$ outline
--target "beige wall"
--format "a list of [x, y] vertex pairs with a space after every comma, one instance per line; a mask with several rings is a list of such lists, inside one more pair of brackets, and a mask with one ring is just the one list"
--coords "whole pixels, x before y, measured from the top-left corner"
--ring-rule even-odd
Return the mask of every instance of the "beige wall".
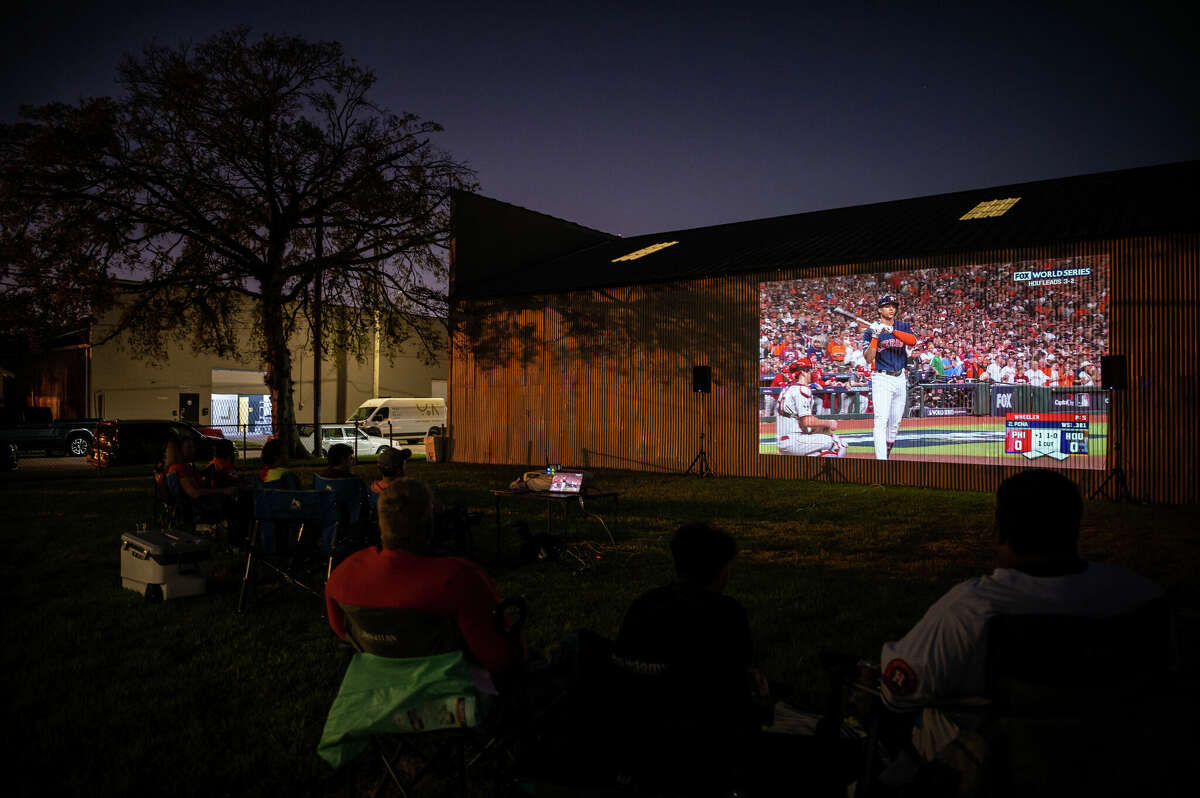
[[[165, 360], [136, 359], [119, 339], [93, 348], [88, 415], [101, 414], [106, 418], [172, 418], [178, 413], [180, 393], [200, 394], [200, 423], [208, 423], [213, 382], [212, 369], [263, 370], [265, 366], [247, 346], [241, 359], [194, 353], [184, 342], [169, 345]], [[445, 352], [433, 366], [422, 363], [413, 344], [390, 346], [383, 340], [378, 364], [379, 396], [424, 397], [439, 389], [443, 391], [448, 370]], [[322, 422], [343, 421], [364, 399], [372, 398], [375, 381], [375, 359], [371, 356], [360, 362], [351, 357], [322, 358]], [[307, 328], [293, 336], [293, 373], [297, 419], [302, 423], [312, 421], [314, 358], [304, 345], [310, 338]], [[96, 324], [95, 341], [112, 330], [111, 320], [102, 320]], [[268, 393], [266, 386], [259, 383], [258, 393]], [[253, 374], [244, 383], [253, 384]]]

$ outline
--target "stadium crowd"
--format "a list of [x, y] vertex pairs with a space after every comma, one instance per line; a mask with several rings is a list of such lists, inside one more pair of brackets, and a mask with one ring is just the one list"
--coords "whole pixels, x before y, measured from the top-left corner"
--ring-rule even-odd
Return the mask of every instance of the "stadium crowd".
[[[819, 389], [846, 390], [869, 384], [869, 373], [862, 349], [862, 326], [832, 312], [837, 306], [868, 320], [876, 319], [876, 298], [888, 292], [900, 298], [898, 318], [911, 323], [919, 342], [910, 351], [911, 380], [926, 382], [989, 382], [1054, 387], [1099, 384], [1099, 357], [1108, 350], [1108, 258], [1065, 258], [1008, 265], [992, 264], [865, 275], [861, 274], [765, 283], [760, 288], [760, 386], [785, 384], [788, 364], [804, 356], [817, 366], [812, 379]], [[1034, 285], [1011, 278], [1015, 272], [1089, 268], [1092, 274], [1082, 278], [1084, 291], [1076, 284]]]

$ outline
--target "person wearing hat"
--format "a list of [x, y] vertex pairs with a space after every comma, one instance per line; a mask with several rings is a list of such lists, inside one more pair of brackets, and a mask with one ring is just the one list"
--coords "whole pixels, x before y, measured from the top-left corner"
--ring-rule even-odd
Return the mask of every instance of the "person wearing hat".
[[832, 434], [838, 427], [835, 419], [818, 419], [815, 414], [815, 401], [811, 389], [812, 363], [808, 358], [802, 358], [789, 366], [789, 372], [794, 382], [782, 391], [779, 401], [776, 430], [779, 454], [843, 457], [847, 446], [840, 437]]
[[355, 478], [351, 468], [354, 451], [352, 447], [342, 442], [329, 447], [327, 454], [327, 468], [318, 475], [325, 479], [340, 479]]
[[907, 389], [905, 371], [908, 355], [908, 348], [917, 345], [917, 339], [909, 323], [896, 320], [898, 301], [892, 294], [886, 294], [878, 300], [879, 320], [870, 324], [863, 334], [865, 357], [873, 369], [871, 384], [874, 416], [873, 437], [876, 460], [887, 460], [897, 439], [900, 422], [906, 409]]
[[1094, 370], [1093, 364], [1089, 361], [1085, 360], [1080, 364], [1080, 368], [1076, 380], [1077, 384], [1082, 387], [1092, 387], [1095, 385]]
[[398, 450], [393, 447], [387, 447], [378, 455], [377, 466], [381, 475], [380, 479], [373, 482], [370, 487], [372, 492], [382, 494], [394, 481], [405, 478], [405, 465], [412, 453], [409, 449]]

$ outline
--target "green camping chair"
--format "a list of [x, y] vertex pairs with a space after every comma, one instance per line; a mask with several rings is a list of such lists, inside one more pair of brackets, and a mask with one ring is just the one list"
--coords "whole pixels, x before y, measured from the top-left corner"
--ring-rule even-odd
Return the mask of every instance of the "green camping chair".
[[[488, 697], [477, 692], [463, 654], [460, 634], [455, 620], [418, 610], [362, 607], [340, 604], [347, 619], [347, 638], [356, 651], [329, 712], [317, 753], [335, 769], [342, 768], [374, 744], [386, 772], [382, 779], [389, 779], [406, 795], [420, 783], [443, 770], [441, 764], [450, 759], [458, 795], [466, 795], [466, 747], [489, 709]], [[507, 622], [502, 603], [497, 619], [512, 639], [519, 640], [524, 604], [517, 623]], [[407, 774], [397, 763], [406, 754], [420, 761], [420, 767]], [[479, 746], [481, 751], [494, 747], [491, 740]], [[450, 732], [431, 736], [428, 732]]]

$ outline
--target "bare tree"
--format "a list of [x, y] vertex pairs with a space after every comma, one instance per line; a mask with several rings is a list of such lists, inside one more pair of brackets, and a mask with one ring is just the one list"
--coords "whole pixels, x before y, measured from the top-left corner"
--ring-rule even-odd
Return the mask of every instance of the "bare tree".
[[339, 347], [361, 357], [376, 327], [394, 343], [415, 339], [429, 362], [443, 345], [445, 254], [448, 243], [451, 190], [470, 186], [471, 173], [429, 140], [441, 127], [411, 114], [390, 114], [367, 97], [377, 77], [346, 56], [340, 44], [266, 35], [255, 42], [244, 29], [218, 35], [196, 46], [150, 46], [118, 67], [119, 96], [22, 109], [20, 121], [0, 128], [0, 315], [14, 325], [27, 315], [59, 320], [113, 301], [116, 277], [133, 279], [122, 286], [116, 335], [124, 334], [137, 352], [154, 357], [169, 337], [188, 337], [197, 349], [232, 355], [242, 344], [234, 323], [247, 302], [255, 307], [254, 345], [265, 364], [277, 432], [294, 445], [290, 335], [301, 317], [311, 318], [312, 296], [322, 295], [330, 310], [322, 314], [327, 348]]

